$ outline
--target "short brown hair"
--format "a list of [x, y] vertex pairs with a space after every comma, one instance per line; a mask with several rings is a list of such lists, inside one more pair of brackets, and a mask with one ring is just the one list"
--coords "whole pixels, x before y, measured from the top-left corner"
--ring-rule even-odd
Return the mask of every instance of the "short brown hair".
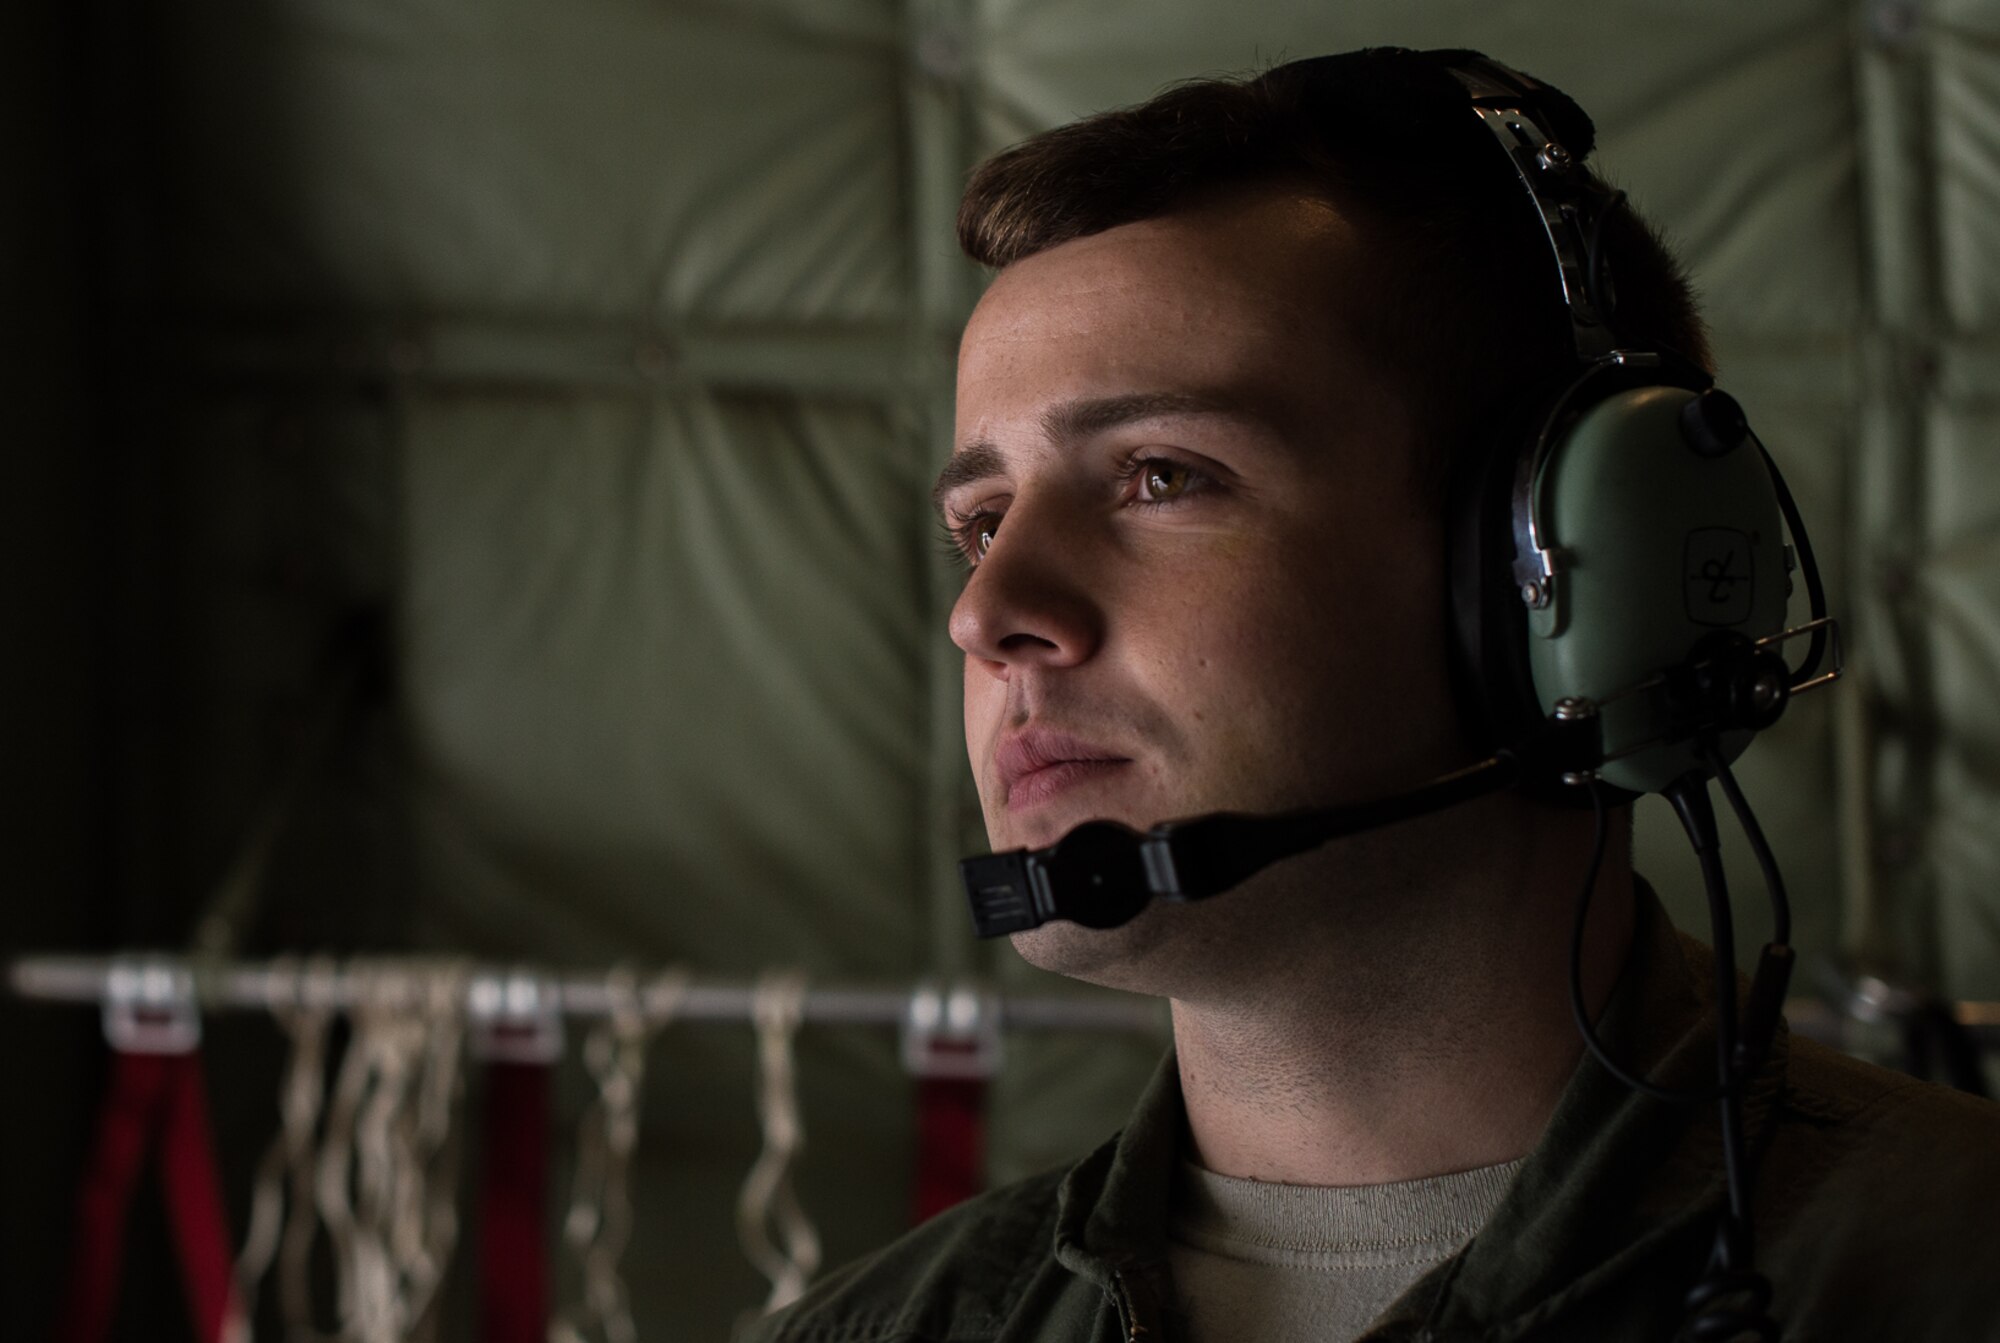
[[[1515, 173], [1469, 109], [1467, 94], [1443, 65], [1419, 52], [1379, 49], [1283, 65], [1250, 78], [1193, 80], [1172, 86], [1143, 104], [1102, 113], [1046, 132], [994, 155], [973, 172], [956, 221], [960, 245], [974, 260], [998, 269], [1069, 240], [1263, 186], [1302, 181], [1346, 214], [1399, 263], [1377, 268], [1374, 343], [1403, 388], [1428, 445], [1416, 467], [1426, 486], [1441, 493], [1450, 466], [1491, 437], [1495, 423], [1513, 425], [1560, 380], [1574, 374], [1576, 357], [1548, 243]], [[1676, 351], [1705, 369], [1711, 365], [1706, 335], [1686, 275], [1653, 228], [1629, 207], [1606, 215], [1601, 246], [1617, 298], [1616, 327], [1623, 341]], [[1551, 131], [1580, 159], [1593, 147], [1590, 119], [1558, 90], [1542, 86]]]

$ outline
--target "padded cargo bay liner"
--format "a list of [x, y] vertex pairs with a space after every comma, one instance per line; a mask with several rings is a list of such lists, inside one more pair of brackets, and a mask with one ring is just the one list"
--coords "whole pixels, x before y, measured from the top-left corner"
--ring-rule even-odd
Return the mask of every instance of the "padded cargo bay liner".
[[[956, 581], [937, 551], [925, 493], [949, 440], [951, 346], [981, 280], [955, 256], [948, 225], [966, 168], [994, 147], [1079, 114], [1146, 96], [1170, 79], [1376, 42], [1477, 46], [1562, 84], [1599, 118], [1604, 166], [1682, 245], [1706, 298], [1723, 370], [1797, 490], [1849, 633], [1854, 684], [1800, 703], [1741, 768], [1792, 882], [1804, 955], [1856, 951], [1959, 996], [2000, 996], [2000, 547], [2000, 329], [2000, 5], [1803, 3], [1143, 3], [1139, 0], [508, 4], [275, 1], [157, 8], [160, 339], [174, 365], [166, 552], [182, 719], [158, 769], [180, 843], [162, 854], [166, 887], [194, 892], [212, 879], [284, 749], [270, 726], [296, 698], [319, 629], [351, 600], [387, 605], [395, 632], [394, 691], [336, 766], [267, 906], [262, 950], [285, 931], [353, 945], [409, 945], [572, 964], [675, 961], [738, 976], [781, 962], [847, 980], [986, 973], [1012, 987], [1044, 982], [1003, 949], [973, 946], [950, 879], [954, 857], [982, 844], [957, 732], [957, 659], [941, 630]], [[630, 1276], [643, 1332], [714, 1339], [760, 1291], [729, 1235], [731, 1197], [754, 1152], [749, 1033], [680, 1030], [661, 1040], [650, 1080]], [[895, 1232], [906, 1204], [909, 1093], [886, 1037], [814, 1030], [804, 1039], [805, 1199], [838, 1261]], [[1144, 1041], [1021, 1040], [996, 1091], [996, 1179], [1080, 1152], [1118, 1121], [1152, 1061]], [[1699, 885], [1664, 808], [1642, 807], [1641, 862], [1684, 923], [1699, 927]], [[237, 1132], [268, 1123], [269, 1059], [218, 1077]], [[1764, 926], [1748, 852], [1732, 842], [1746, 938]]]

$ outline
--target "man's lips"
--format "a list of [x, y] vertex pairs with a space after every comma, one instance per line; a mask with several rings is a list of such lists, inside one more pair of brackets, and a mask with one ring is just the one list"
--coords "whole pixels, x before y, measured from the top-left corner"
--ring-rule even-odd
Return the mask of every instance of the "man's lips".
[[994, 755], [1006, 808], [1014, 812], [1036, 806], [1070, 787], [1102, 776], [1132, 762], [1130, 757], [1067, 734], [1031, 728], [1003, 739]]

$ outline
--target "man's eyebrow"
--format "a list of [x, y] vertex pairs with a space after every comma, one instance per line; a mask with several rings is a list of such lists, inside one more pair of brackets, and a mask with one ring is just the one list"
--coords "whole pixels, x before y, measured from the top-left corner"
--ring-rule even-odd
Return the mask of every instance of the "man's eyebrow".
[[1004, 461], [998, 449], [991, 443], [980, 441], [968, 445], [954, 452], [944, 465], [933, 487], [931, 498], [934, 511], [941, 515], [944, 511], [944, 499], [951, 491], [963, 485], [1002, 474], [1004, 470]]
[[[1171, 416], [1222, 415], [1248, 417], [1250, 412], [1238, 399], [1210, 394], [1178, 392], [1139, 392], [1106, 397], [1072, 399], [1049, 408], [1042, 416], [1042, 430], [1049, 440], [1058, 443], [1076, 442], [1128, 423]], [[953, 454], [941, 470], [932, 492], [933, 508], [942, 514], [944, 497], [962, 485], [1004, 473], [1004, 460], [996, 446], [981, 440], [967, 445]]]

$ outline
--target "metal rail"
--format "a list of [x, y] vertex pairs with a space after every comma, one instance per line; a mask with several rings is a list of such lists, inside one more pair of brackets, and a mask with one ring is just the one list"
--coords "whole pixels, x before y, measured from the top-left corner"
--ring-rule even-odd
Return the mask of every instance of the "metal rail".
[[[485, 966], [438, 957], [306, 958], [208, 964], [197, 958], [166, 955], [20, 957], [7, 967], [6, 985], [19, 998], [156, 1012], [238, 1010], [387, 1010], [431, 1004], [440, 981], [457, 981], [467, 1017], [475, 1022], [609, 1016], [616, 1006], [631, 1002], [649, 1020], [750, 1023], [760, 988], [753, 982], [702, 982], [673, 971], [557, 972], [528, 966]], [[906, 988], [839, 985], [807, 988], [802, 1015], [807, 1023], [899, 1026], [913, 1021], [947, 1029], [1063, 1030], [1166, 1035], [1162, 1004], [1150, 998], [1087, 995], [1007, 995], [969, 984], [919, 983]]]

